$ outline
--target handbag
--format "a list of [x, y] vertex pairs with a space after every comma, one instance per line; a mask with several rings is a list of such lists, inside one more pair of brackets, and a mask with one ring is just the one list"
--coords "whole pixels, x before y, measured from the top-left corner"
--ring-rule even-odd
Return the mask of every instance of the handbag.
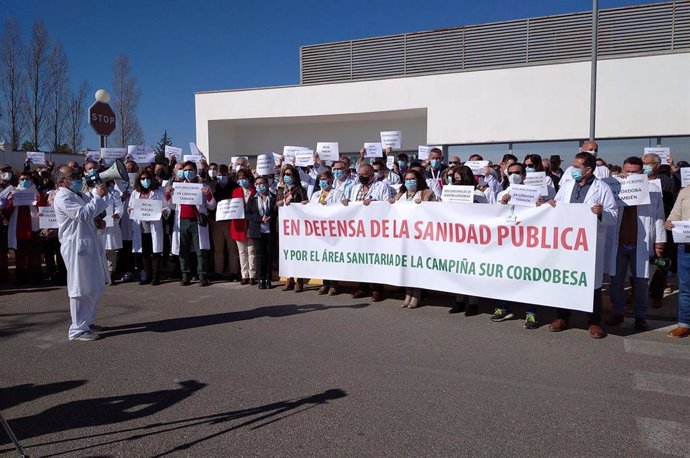
[[202, 227], [206, 227], [208, 224], [208, 215], [200, 212], [197, 212], [197, 221], [198, 225]]

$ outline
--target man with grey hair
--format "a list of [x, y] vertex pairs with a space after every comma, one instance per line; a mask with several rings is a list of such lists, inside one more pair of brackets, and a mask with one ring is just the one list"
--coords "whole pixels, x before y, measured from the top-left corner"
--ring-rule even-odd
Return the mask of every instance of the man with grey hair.
[[58, 169], [55, 180], [58, 187], [54, 203], [56, 218], [59, 226], [58, 235], [61, 246], [60, 251], [64, 260], [67, 272], [67, 284], [72, 322], [68, 334], [69, 340], [90, 341], [96, 340], [100, 337], [92, 331], [91, 326], [94, 320], [97, 306], [108, 279], [108, 268], [103, 245], [97, 233], [96, 218], [106, 209], [107, 203], [106, 199], [107, 189], [104, 184], [97, 185], [92, 196], [82, 193], [82, 179], [72, 167], [63, 166]]

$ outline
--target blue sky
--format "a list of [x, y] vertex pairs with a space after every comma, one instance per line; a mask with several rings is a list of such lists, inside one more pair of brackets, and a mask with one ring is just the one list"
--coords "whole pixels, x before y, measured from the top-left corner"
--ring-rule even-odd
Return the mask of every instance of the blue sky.
[[[87, 80], [93, 92], [100, 87], [110, 90], [112, 83], [112, 62], [118, 54], [127, 54], [142, 92], [138, 115], [148, 144], [156, 144], [166, 128], [176, 145], [183, 146], [195, 139], [194, 108], [194, 92], [198, 91], [299, 84], [299, 48], [303, 45], [423, 30], [589, 10], [593, 3], [583, 0], [525, 0], [448, 1], [430, 0], [423, 2], [408, 0], [386, 1], [306, 1], [137, 0], [0, 0], [0, 15], [17, 18], [27, 37], [34, 20], [43, 19], [51, 36], [62, 43], [68, 56], [71, 82], [76, 86], [81, 80]], [[599, 0], [600, 9], [657, 2], [629, 0]], [[84, 130], [87, 145], [95, 147], [98, 140], [89, 127]]]

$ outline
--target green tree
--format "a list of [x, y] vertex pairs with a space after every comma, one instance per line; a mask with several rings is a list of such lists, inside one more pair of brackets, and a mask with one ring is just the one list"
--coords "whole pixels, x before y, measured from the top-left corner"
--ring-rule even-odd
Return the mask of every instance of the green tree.
[[36, 147], [35, 147], [34, 143], [33, 143], [29, 141], [24, 141], [21, 146], [20, 150], [23, 151], [37, 151]]
[[167, 135], [167, 128], [156, 147], [156, 163], [162, 163], [167, 164], [167, 159], [165, 156], [165, 146], [173, 146], [172, 139]]

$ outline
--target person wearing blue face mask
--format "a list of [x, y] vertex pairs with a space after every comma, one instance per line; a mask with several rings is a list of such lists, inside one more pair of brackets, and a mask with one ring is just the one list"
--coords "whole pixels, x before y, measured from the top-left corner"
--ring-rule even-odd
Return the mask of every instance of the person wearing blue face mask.
[[[304, 201], [308, 201], [307, 194], [307, 190], [302, 187], [300, 182], [298, 170], [290, 164], [283, 165], [281, 176], [282, 186], [278, 185], [278, 191], [276, 197], [276, 205], [279, 207], [285, 205], [289, 205], [292, 203], [300, 203]], [[303, 279], [299, 278], [289, 278], [283, 288], [283, 291], [293, 290], [298, 293], [303, 291]]]
[[[426, 180], [422, 174], [414, 169], [410, 169], [404, 175], [404, 180], [399, 192], [393, 197], [389, 199], [389, 203], [403, 202], [407, 202], [419, 204], [423, 202], [436, 201], [435, 195], [427, 186]], [[406, 293], [404, 301], [401, 305], [402, 308], [416, 308], [420, 306], [420, 302], [422, 291], [420, 288], [406, 288]]]
[[60, 249], [67, 271], [67, 290], [70, 301], [70, 309], [72, 321], [68, 334], [69, 340], [92, 341], [100, 337], [90, 329], [95, 317], [97, 306], [107, 281], [108, 271], [106, 258], [103, 246], [98, 237], [94, 220], [106, 209], [107, 203], [106, 199], [107, 189], [103, 184], [97, 185], [93, 196], [76, 191], [75, 182], [81, 185], [81, 179], [70, 166], [61, 166], [55, 176], [59, 188], [55, 196], [54, 205], [58, 227], [58, 235], [61, 245]]
[[[180, 286], [188, 286], [191, 281], [191, 272], [190, 255], [192, 250], [196, 253], [197, 263], [197, 272], [199, 280], [199, 286], [204, 287], [210, 284], [207, 276], [208, 260], [208, 252], [210, 248], [210, 239], [208, 223], [208, 211], [216, 208], [216, 202], [210, 189], [201, 183], [196, 173], [197, 169], [196, 163], [187, 160], [183, 167], [184, 182], [200, 185], [201, 204], [178, 204], [173, 228], [172, 241], [172, 253], [180, 256], [181, 277]], [[172, 192], [170, 188], [166, 193], [166, 200], [171, 202]]]
[[391, 170], [399, 176], [402, 181], [404, 174], [407, 170], [409, 166], [409, 156], [405, 153], [399, 153], [396, 157], [396, 161], [394, 162]]
[[443, 153], [439, 148], [434, 148], [429, 152], [428, 167], [425, 176], [426, 180], [432, 180], [435, 184], [435, 188], [429, 187], [433, 190], [440, 196], [443, 184], [443, 176], [445, 167], [442, 163]]
[[[238, 250], [241, 278], [240, 283], [243, 285], [251, 284], [253, 285], [257, 284], [256, 273], [255, 248], [252, 239], [248, 237], [246, 219], [233, 219], [230, 223], [230, 233], [231, 237], [235, 242]], [[236, 174], [237, 182], [238, 186], [233, 190], [232, 199], [243, 199], [245, 206], [245, 211], [248, 201], [255, 195], [256, 191], [253, 185], [253, 176], [248, 168], [242, 168]]]
[[132, 218], [133, 232], [133, 252], [138, 254], [143, 268], [140, 274], [140, 285], [150, 284], [155, 286], [160, 284], [161, 259], [163, 251], [165, 234], [163, 220], [169, 216], [170, 212], [163, 190], [159, 188], [158, 182], [146, 169], [137, 176], [129, 203], [128, 213], [132, 213], [132, 205], [145, 201], [156, 200], [161, 201], [162, 211], [161, 217], [155, 220]]
[[[237, 245], [231, 237], [231, 221], [227, 220], [215, 221], [215, 210], [211, 215], [211, 231], [213, 246], [213, 253], [214, 275], [215, 279], [223, 278], [230, 281], [238, 281], [240, 278], [240, 268], [239, 253]], [[228, 165], [222, 164], [217, 167], [213, 187], [214, 198], [218, 202], [225, 200], [231, 199], [234, 192], [238, 186], [236, 182], [230, 179]], [[227, 250], [228, 262], [225, 264], [225, 253]]]
[[347, 194], [349, 187], [354, 183], [350, 176], [350, 172], [345, 162], [341, 160], [332, 163], [332, 171], [334, 179], [333, 183], [333, 187], [341, 191], [342, 193]]
[[[343, 195], [341, 191], [333, 187], [334, 179], [333, 173], [330, 171], [323, 171], [318, 177], [320, 190], [312, 194], [310, 201], [303, 201], [302, 204], [315, 204], [319, 205], [336, 204], [342, 200]], [[324, 279], [323, 284], [318, 291], [318, 295], [323, 295], [328, 294], [332, 296], [338, 294], [338, 285], [337, 281]]]
[[263, 177], [258, 177], [255, 183], [256, 195], [251, 198], [247, 204], [245, 217], [248, 225], [248, 233], [256, 249], [257, 272], [259, 289], [271, 289], [274, 238], [276, 233], [277, 215], [277, 208], [275, 204], [275, 197], [270, 193], [267, 180]]

